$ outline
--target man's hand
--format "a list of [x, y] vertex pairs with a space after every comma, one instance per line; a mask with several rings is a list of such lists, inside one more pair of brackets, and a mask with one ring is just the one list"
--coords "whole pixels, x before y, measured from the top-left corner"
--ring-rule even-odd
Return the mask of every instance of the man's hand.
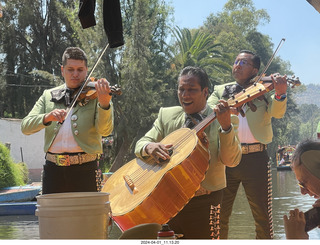
[[277, 74], [270, 75], [274, 85], [275, 92], [277, 95], [281, 95], [286, 94], [287, 88], [288, 87], [287, 82], [287, 76], [282, 76], [278, 74]]
[[[316, 200], [316, 202], [311, 206], [316, 207], [320, 207], [320, 199]], [[320, 225], [317, 227], [320, 228]]]
[[102, 78], [95, 83], [95, 88], [97, 92], [98, 100], [101, 107], [101, 108], [105, 109], [109, 109], [110, 103], [110, 101], [112, 97], [112, 95], [110, 95], [111, 91], [109, 82], [106, 79]]
[[299, 208], [294, 210], [290, 210], [289, 215], [290, 213], [289, 219], [286, 214], [283, 216], [285, 231], [287, 240], [288, 239], [308, 239], [309, 235], [305, 231], [305, 227], [306, 223], [304, 213], [300, 211], [299, 212]]
[[220, 103], [215, 106], [214, 111], [216, 113], [217, 119], [219, 122], [219, 123], [224, 131], [228, 131], [230, 129], [231, 125], [231, 115], [230, 108], [226, 100], [219, 100]]
[[316, 207], [320, 207], [320, 199], [315, 200], [317, 201], [311, 206]]
[[61, 123], [64, 121], [65, 117], [67, 114], [66, 110], [64, 109], [54, 109], [54, 110], [47, 114], [45, 116], [43, 120], [43, 124], [46, 124], [53, 121], [57, 121]]
[[158, 163], [160, 163], [159, 159], [165, 160], [170, 159], [169, 150], [173, 145], [171, 144], [163, 145], [165, 144], [157, 143], [149, 143], [145, 148], [146, 153], [150, 156]]

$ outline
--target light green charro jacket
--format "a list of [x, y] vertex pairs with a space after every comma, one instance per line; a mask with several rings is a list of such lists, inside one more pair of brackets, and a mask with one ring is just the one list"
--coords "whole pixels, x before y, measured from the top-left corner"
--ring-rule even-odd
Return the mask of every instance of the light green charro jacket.
[[[209, 149], [211, 157], [208, 170], [206, 173], [205, 178], [201, 184], [201, 186], [208, 190], [213, 191], [221, 190], [222, 188], [226, 187], [225, 166], [233, 167], [239, 164], [241, 157], [241, 147], [237, 136], [238, 120], [239, 120], [236, 116], [232, 116], [232, 124], [231, 131], [227, 133], [222, 133], [220, 125], [217, 120], [214, 121], [204, 130], [209, 140]], [[142, 154], [143, 147], [148, 143], [153, 142], [159, 142], [172, 132], [182, 127], [185, 122], [185, 113], [180, 105], [175, 107], [161, 108], [159, 112], [158, 117], [154, 123], [152, 128], [137, 142], [135, 149], [135, 153], [138, 157], [143, 159]], [[212, 113], [212, 109], [208, 106], [203, 115], [208, 115]]]
[[[246, 104], [245, 113], [249, 127], [254, 137], [260, 142], [264, 144], [267, 144], [271, 142], [273, 137], [272, 125], [271, 121], [272, 117], [277, 118], [282, 118], [286, 112], [287, 102], [287, 98], [282, 101], [277, 101], [274, 97], [274, 91], [271, 91], [267, 93], [266, 92], [265, 96], [268, 102], [268, 105], [264, 100], [254, 99], [253, 102], [257, 109], [254, 113]], [[208, 99], [208, 105], [213, 108], [218, 102], [220, 98], [221, 99], [226, 85], [234, 84], [237, 82], [233, 82], [227, 84], [215, 86], [214, 91]]]
[[[84, 152], [92, 154], [98, 154], [102, 153], [102, 136], [107, 136], [113, 131], [113, 107], [111, 102], [108, 110], [101, 109], [96, 99], [90, 101], [87, 105], [80, 107], [78, 104], [74, 107], [72, 115], [74, 119], [71, 123], [71, 128], [75, 139], [78, 144], [83, 150]], [[51, 90], [61, 89], [65, 87], [65, 85], [61, 85], [61, 86], [44, 91], [42, 95], [38, 100], [28, 115], [21, 121], [21, 129], [24, 134], [29, 135], [37, 132], [45, 128], [45, 136], [44, 151], [47, 152], [58, 131], [57, 130], [57, 122], [52, 122], [47, 125], [43, 124], [44, 115], [55, 109], [66, 109], [66, 105], [51, 102]]]

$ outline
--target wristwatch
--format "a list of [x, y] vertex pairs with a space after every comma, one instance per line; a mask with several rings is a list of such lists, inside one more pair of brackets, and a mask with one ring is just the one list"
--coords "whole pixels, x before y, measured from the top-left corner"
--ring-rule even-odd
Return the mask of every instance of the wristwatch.
[[275, 94], [275, 99], [278, 101], [282, 101], [288, 96], [285, 94], [279, 95]]

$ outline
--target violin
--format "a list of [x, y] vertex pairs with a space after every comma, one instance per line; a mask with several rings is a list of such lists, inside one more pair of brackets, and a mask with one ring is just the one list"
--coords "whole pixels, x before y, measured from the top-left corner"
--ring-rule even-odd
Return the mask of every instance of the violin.
[[[271, 76], [267, 76], [263, 75], [262, 76], [258, 76], [250, 80], [249, 85], [253, 85], [255, 83], [272, 83], [272, 79]], [[300, 86], [301, 84], [299, 77], [291, 76], [286, 78], [288, 83], [291, 84], [291, 88], [294, 88], [296, 86]], [[281, 74], [276, 74], [273, 76], [277, 76]], [[269, 89], [273, 89], [273, 87]]]
[[[242, 104], [247, 103], [247, 104], [253, 112], [257, 109], [255, 105], [252, 102], [253, 99], [256, 98], [260, 100], [265, 100], [267, 104], [266, 97], [265, 99], [264, 94], [274, 89], [274, 85], [271, 76], [260, 76], [252, 79], [244, 89], [240, 92], [236, 94], [231, 96], [228, 101], [229, 106], [232, 107], [237, 107], [238, 113], [239, 111], [244, 118], [244, 113], [240, 107]], [[293, 87], [298, 86], [302, 85], [298, 77], [293, 76], [291, 77], [286, 77], [287, 83], [291, 84], [291, 88], [295, 88]]]
[[[91, 100], [93, 100], [97, 98], [97, 93], [95, 87], [95, 85], [98, 79], [94, 78], [95, 77], [90, 77], [91, 82], [88, 82], [87, 84], [82, 90], [77, 99], [77, 101], [80, 106], [84, 106], [85, 105]], [[117, 84], [113, 86], [110, 86], [110, 91], [109, 95], [121, 95], [122, 93], [121, 89]], [[78, 92], [78, 91], [77, 89], [74, 94], [75, 96]]]
[[[269, 90], [271, 90], [273, 89], [273, 85], [272, 76], [265, 76], [264, 74], [261, 76], [257, 76], [253, 78], [247, 82], [243, 85], [241, 86], [245, 89], [257, 83], [270, 84], [267, 86], [270, 86]], [[299, 77], [292, 76], [288, 76], [286, 79], [288, 84], [291, 84], [291, 88], [293, 88], [296, 86], [300, 86], [301, 84]], [[279, 76], [281, 75], [279, 74], [273, 74], [274, 77]]]

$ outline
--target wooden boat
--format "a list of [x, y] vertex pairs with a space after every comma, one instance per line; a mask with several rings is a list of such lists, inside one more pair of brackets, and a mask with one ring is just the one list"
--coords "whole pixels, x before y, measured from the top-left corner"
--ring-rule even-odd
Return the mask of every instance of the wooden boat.
[[36, 196], [40, 193], [41, 189], [41, 186], [31, 185], [25, 185], [27, 186], [22, 186], [8, 187], [0, 189], [0, 203], [11, 202], [23, 202], [30, 201], [34, 200]]
[[288, 146], [279, 147], [279, 148], [276, 153], [277, 169], [277, 171], [282, 171], [286, 170], [287, 171], [291, 171], [291, 163], [293, 152], [295, 151], [295, 147], [293, 146], [288, 145]]

